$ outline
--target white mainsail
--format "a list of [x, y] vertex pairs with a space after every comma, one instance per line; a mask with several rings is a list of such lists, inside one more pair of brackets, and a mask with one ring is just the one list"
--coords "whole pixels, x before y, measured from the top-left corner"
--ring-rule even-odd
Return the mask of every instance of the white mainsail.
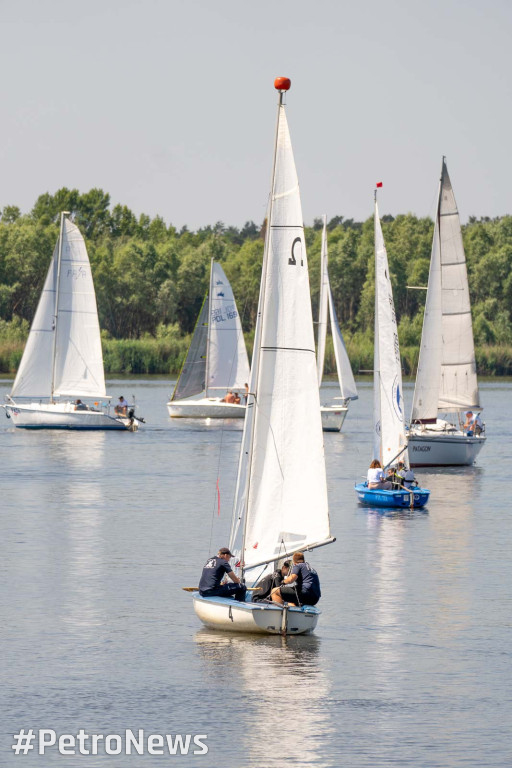
[[454, 413], [473, 408], [480, 409], [467, 272], [459, 216], [452, 187], [445, 162], [443, 158], [437, 210], [432, 248], [428, 287], [411, 421], [424, 423], [435, 422], [439, 413]]
[[317, 369], [319, 386], [321, 385], [324, 369], [328, 310], [331, 327], [338, 379], [342, 397], [345, 401], [358, 399], [358, 395], [353, 374], [334, 306], [334, 302], [329, 278], [327, 240], [326, 216], [324, 214], [321, 253], [321, 272], [317, 345]]
[[387, 254], [378, 211], [377, 201], [375, 199], [375, 335], [374, 360], [374, 458], [379, 460], [382, 466], [399, 459], [408, 464], [405, 435], [402, 378], [398, 335]]
[[52, 398], [57, 397], [105, 397], [105, 387], [101, 341], [95, 293], [89, 260], [84, 240], [78, 228], [63, 216], [62, 221], [60, 249], [57, 243], [24, 352], [11, 393], [12, 397]]
[[212, 261], [210, 287], [210, 307], [206, 389], [208, 394], [211, 390], [244, 390], [250, 374], [250, 368], [240, 318], [231, 286], [220, 264]]
[[272, 561], [286, 553], [331, 542], [317, 371], [307, 262], [299, 188], [282, 95], [280, 101], [270, 204], [250, 386], [250, 392], [241, 451], [232, 540], [236, 539], [236, 524], [243, 517], [244, 525], [241, 560], [245, 569]]

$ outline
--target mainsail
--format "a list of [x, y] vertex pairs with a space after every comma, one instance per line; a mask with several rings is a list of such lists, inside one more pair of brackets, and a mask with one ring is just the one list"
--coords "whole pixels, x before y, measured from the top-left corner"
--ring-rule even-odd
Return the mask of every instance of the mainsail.
[[374, 458], [379, 460], [383, 466], [399, 458], [407, 464], [408, 460], [406, 447], [404, 420], [404, 409], [401, 366], [398, 335], [387, 254], [378, 211], [377, 201], [375, 201], [375, 335], [374, 358]]
[[298, 182], [285, 112], [281, 94], [279, 108], [270, 205], [252, 366], [248, 407], [244, 428], [234, 513], [233, 546], [240, 547], [237, 522], [244, 520], [241, 560], [245, 569], [275, 560], [283, 554], [331, 542], [328, 509], [326, 479], [309, 280]]
[[11, 393], [12, 397], [52, 398], [61, 396], [76, 397], [105, 397], [105, 387], [101, 341], [95, 293], [89, 260], [84, 240], [79, 230], [71, 221], [62, 217], [61, 235], [56, 246], [24, 352]]
[[454, 413], [472, 408], [480, 409], [466, 262], [458, 212], [452, 187], [445, 162], [443, 158], [430, 267], [428, 287], [411, 421], [424, 423], [435, 422], [439, 413]]
[[329, 279], [326, 222], [325, 214], [323, 220], [322, 244], [321, 249], [321, 273], [317, 346], [317, 368], [319, 385], [321, 385], [324, 370], [328, 309], [331, 327], [338, 379], [342, 398], [346, 400], [356, 400], [358, 396], [353, 374], [336, 313]]

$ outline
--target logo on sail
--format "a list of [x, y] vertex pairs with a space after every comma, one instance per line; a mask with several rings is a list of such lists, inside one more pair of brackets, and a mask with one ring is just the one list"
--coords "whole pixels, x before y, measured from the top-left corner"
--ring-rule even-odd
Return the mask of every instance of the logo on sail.
[[402, 402], [401, 401], [402, 397], [400, 387], [397, 376], [394, 381], [393, 385], [392, 394], [392, 398], [393, 408], [398, 419], [402, 422], [403, 420]]

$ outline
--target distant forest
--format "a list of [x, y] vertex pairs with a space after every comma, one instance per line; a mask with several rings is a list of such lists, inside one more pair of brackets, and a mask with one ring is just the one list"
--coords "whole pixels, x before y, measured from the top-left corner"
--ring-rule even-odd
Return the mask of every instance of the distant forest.
[[[241, 229], [218, 222], [194, 232], [168, 224], [160, 217], [136, 216], [124, 205], [111, 206], [109, 194], [95, 188], [84, 194], [64, 188], [53, 195], [46, 193], [38, 198], [31, 212], [23, 215], [17, 206], [3, 206], [0, 218], [0, 370], [5, 373], [16, 371], [57, 239], [60, 210], [69, 211], [85, 237], [91, 263], [97, 298], [107, 373], [178, 373], [208, 284], [211, 257], [221, 262], [234, 292], [250, 350], [257, 309], [265, 224], [249, 221]], [[468, 267], [478, 371], [485, 374], [512, 375], [512, 215], [493, 219], [472, 217], [462, 230]], [[372, 367], [374, 276], [373, 217], [361, 223], [338, 215], [328, 222], [329, 273], [337, 312], [355, 373]], [[411, 375], [416, 369], [426, 293], [407, 286], [427, 286], [433, 225], [432, 219], [406, 215], [382, 217], [393, 287], [404, 372]], [[317, 316], [322, 219], [316, 219], [305, 231], [310, 273], [313, 313]], [[328, 348], [327, 365], [333, 368], [333, 350]]]

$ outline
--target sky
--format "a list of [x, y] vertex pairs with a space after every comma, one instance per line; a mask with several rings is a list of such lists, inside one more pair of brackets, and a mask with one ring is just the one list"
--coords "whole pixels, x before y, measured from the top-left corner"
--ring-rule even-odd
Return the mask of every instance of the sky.
[[433, 216], [442, 158], [445, 154], [462, 221], [472, 215], [493, 217], [511, 213], [509, 186], [512, 175], [511, 128], [511, 67], [512, 3], [507, 0], [315, 0], [43, 0], [0, 0], [2, 39], [0, 47], [0, 207], [15, 205], [28, 214], [39, 195], [66, 187], [85, 192], [97, 186], [110, 194], [112, 204], [126, 205], [137, 215], [162, 216], [167, 224], [194, 229], [221, 221], [240, 228], [247, 221], [263, 222], [268, 198], [278, 96], [273, 86], [275, 76], [287, 76], [293, 81], [286, 102], [306, 225], [323, 214], [362, 221], [372, 215], [374, 183], [383, 181], [379, 202], [380, 214], [414, 213], [419, 216]]

